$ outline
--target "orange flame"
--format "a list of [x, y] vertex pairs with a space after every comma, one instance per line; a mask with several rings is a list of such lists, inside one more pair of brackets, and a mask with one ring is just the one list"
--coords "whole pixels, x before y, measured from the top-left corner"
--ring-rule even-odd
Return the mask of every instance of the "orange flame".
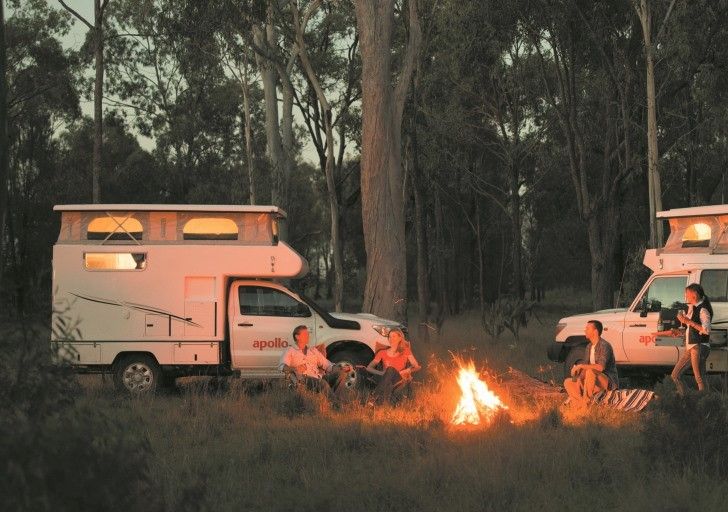
[[508, 408], [488, 387], [488, 386], [479, 376], [472, 361], [460, 367], [457, 380], [462, 392], [461, 398], [453, 414], [451, 422], [456, 425], [468, 424], [477, 425], [481, 423], [481, 414], [489, 422], [498, 410]]

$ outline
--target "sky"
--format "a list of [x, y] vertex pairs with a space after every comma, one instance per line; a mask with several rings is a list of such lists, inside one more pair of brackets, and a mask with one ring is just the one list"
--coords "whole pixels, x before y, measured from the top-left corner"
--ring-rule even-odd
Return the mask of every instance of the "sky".
[[[65, 48], [78, 50], [84, 43], [88, 27], [73, 16], [73, 26], [69, 33], [61, 40]], [[65, 0], [66, 4], [73, 9], [90, 22], [93, 20], [93, 6], [94, 0]], [[319, 160], [315, 148], [306, 136], [303, 141], [303, 146], [301, 154], [302, 160], [313, 165], [318, 165]], [[93, 118], [93, 99], [81, 97], [81, 108], [84, 115]], [[143, 136], [137, 133], [137, 138], [141, 146], [145, 149], [149, 151], [153, 150], [155, 146], [155, 141], [151, 138]], [[297, 124], [303, 124], [303, 120], [297, 109], [294, 109], [294, 119]], [[64, 9], [57, 0], [47, 0], [50, 4], [55, 6], [60, 9]], [[88, 69], [89, 76], [92, 76], [93, 70]], [[350, 151], [347, 151], [347, 155], [350, 155]]]

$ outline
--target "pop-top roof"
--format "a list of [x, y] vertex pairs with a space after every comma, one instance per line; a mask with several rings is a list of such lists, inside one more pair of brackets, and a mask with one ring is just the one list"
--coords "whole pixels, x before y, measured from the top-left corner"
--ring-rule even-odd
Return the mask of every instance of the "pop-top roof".
[[157, 211], [180, 212], [236, 212], [259, 213], [273, 213], [280, 216], [287, 217], [285, 211], [276, 206], [268, 205], [186, 205], [164, 204], [72, 204], [70, 205], [58, 205], [54, 206], [54, 211], [122, 211], [126, 212], [137, 211]]
[[673, 209], [657, 212], [656, 217], [663, 219], [686, 217], [717, 216], [715, 215], [728, 215], [728, 205], [724, 204], [725, 205], [717, 205], [682, 208]]

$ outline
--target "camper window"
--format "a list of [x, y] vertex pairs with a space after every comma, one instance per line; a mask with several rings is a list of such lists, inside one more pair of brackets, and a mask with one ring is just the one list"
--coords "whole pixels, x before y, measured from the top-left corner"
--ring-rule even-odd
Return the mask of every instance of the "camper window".
[[695, 247], [709, 247], [711, 236], [711, 228], [708, 224], [702, 223], [695, 223], [686, 228], [682, 238], [682, 248]]
[[240, 315], [261, 316], [302, 317], [307, 317], [311, 316], [310, 310], [305, 306], [286, 294], [277, 290], [265, 287], [249, 286], [240, 286], [239, 291]]
[[234, 221], [226, 218], [203, 217], [201, 218], [194, 218], [185, 223], [183, 230], [183, 238], [186, 240], [238, 240], [238, 227]]
[[711, 302], [728, 302], [728, 270], [704, 270], [701, 274], [700, 282], [704, 289], [707, 296]]
[[141, 240], [143, 231], [143, 227], [139, 220], [130, 217], [122, 216], [106, 216], [95, 218], [89, 222], [87, 230], [87, 240], [131, 240], [133, 238], [137, 240]]
[[84, 265], [87, 270], [145, 270], [147, 261], [146, 253], [84, 253]]

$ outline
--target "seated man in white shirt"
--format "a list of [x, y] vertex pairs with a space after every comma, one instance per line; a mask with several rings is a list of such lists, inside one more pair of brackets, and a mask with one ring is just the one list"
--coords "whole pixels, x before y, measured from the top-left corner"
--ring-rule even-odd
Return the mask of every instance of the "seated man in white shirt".
[[293, 330], [293, 338], [295, 343], [286, 350], [281, 358], [278, 368], [292, 378], [294, 382], [306, 385], [308, 389], [325, 392], [327, 396], [331, 396], [332, 385], [335, 393], [341, 385], [345, 376], [351, 369], [351, 365], [337, 366], [332, 363], [317, 349], [308, 346], [309, 332], [305, 325], [300, 325]]

